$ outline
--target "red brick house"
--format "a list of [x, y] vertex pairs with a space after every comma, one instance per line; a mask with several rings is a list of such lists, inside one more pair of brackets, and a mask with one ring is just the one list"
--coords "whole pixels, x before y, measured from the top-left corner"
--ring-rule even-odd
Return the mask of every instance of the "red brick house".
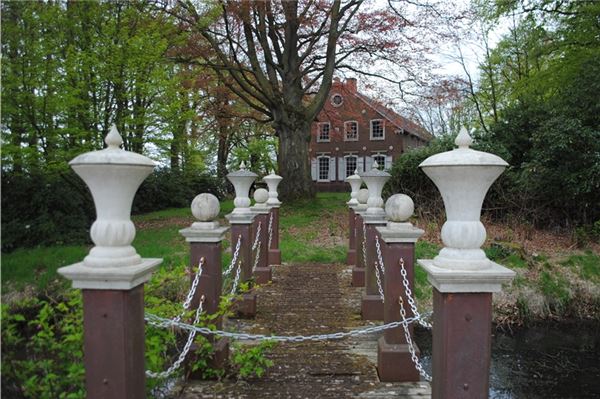
[[353, 173], [356, 168], [360, 172], [371, 169], [373, 162], [377, 161], [381, 169], [390, 169], [393, 161], [408, 149], [426, 145], [432, 138], [431, 134], [418, 125], [357, 91], [357, 79], [348, 79], [344, 82], [334, 80], [327, 102], [311, 128], [311, 139], [309, 150], [311, 161], [311, 173], [319, 191], [346, 191], [345, 178]]

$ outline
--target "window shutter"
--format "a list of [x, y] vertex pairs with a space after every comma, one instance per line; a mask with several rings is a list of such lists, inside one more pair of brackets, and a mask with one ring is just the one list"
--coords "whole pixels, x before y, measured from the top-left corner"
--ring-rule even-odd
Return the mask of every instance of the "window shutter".
[[364, 158], [366, 158], [365, 167], [365, 171], [370, 171], [372, 168], [373, 162], [373, 158], [369, 156], [368, 156]]
[[345, 166], [345, 158], [343, 157], [339, 157], [338, 160], [338, 180], [340, 181], [344, 181], [346, 176]]
[[392, 167], [392, 156], [388, 155], [387, 154], [385, 161], [385, 170], [390, 170]]
[[329, 181], [335, 181], [336, 174], [335, 167], [335, 157], [330, 157], [329, 160]]
[[317, 159], [313, 158], [311, 160], [311, 176], [313, 181], [316, 181], [317, 179]]
[[359, 173], [362, 172], [364, 172], [364, 158], [361, 156], [359, 156], [357, 160], [357, 169]]

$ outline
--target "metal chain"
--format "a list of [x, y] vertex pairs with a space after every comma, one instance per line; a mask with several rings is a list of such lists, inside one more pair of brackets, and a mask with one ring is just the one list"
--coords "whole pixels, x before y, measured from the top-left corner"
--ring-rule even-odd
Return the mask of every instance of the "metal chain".
[[366, 225], [363, 220], [362, 227], [363, 233], [362, 248], [363, 264], [366, 268], [367, 263], [366, 244]]
[[379, 238], [376, 234], [375, 238], [376, 240], [375, 245], [376, 243], [376, 250], [377, 256], [378, 258], [376, 262], [377, 267], [377, 263], [381, 269], [382, 276], [383, 275], [385, 275], [385, 270], [384, 263], [382, 255]]
[[252, 265], [252, 271], [254, 271], [258, 265], [258, 261], [260, 260], [260, 248], [262, 244], [262, 242], [260, 242], [259, 241], [258, 246], [256, 249], [256, 255], [254, 258], [254, 265]]
[[378, 289], [382, 302], [384, 302], [385, 298], [381, 280], [379, 268], [376, 260], [374, 263], [375, 268], [375, 272]]
[[414, 316], [416, 316], [419, 320], [419, 324], [423, 327], [428, 328], [432, 328], [432, 324], [426, 321], [422, 317], [419, 312], [410, 287], [404, 262], [404, 260], [401, 256], [399, 262], [401, 269], [401, 274], [403, 278], [403, 283], [408, 301], [412, 312]]
[[273, 235], [273, 222], [274, 216], [273, 212], [270, 212], [270, 216], [268, 230], [269, 235], [268, 242], [268, 250], [272, 249], [271, 248]]
[[[416, 352], [408, 326], [409, 323], [406, 317], [406, 312], [404, 306], [404, 301], [401, 295], [399, 298], [400, 309], [400, 313], [402, 320], [402, 324], [404, 331], [404, 335], [407, 342], [409, 351], [411, 355], [411, 359], [414, 363], [415, 367], [419, 372], [427, 381], [431, 382], [432, 378], [424, 369], [416, 354]], [[414, 320], [417, 317], [413, 317]]]
[[254, 243], [253, 243], [252, 247], [252, 251], [256, 250], [257, 246], [258, 246], [261, 233], [262, 225], [262, 221], [260, 221], [257, 228], [257, 232]]
[[167, 328], [176, 327], [185, 330], [191, 331], [193, 330], [202, 334], [215, 335], [240, 340], [265, 340], [281, 342], [295, 342], [316, 341], [340, 339], [383, 331], [389, 329], [398, 327], [404, 324], [409, 324], [417, 321], [417, 317], [406, 318], [402, 321], [397, 321], [377, 326], [373, 326], [363, 327], [349, 331], [339, 332], [327, 334], [319, 334], [304, 336], [300, 335], [292, 336], [288, 336], [274, 335], [270, 336], [259, 334], [254, 334], [238, 333], [219, 330], [214, 330], [204, 327], [200, 327], [180, 322], [174, 322], [173, 320], [146, 313], [145, 320], [151, 325], [161, 328]]
[[195, 277], [188, 292], [187, 296], [182, 306], [183, 308], [182, 312], [173, 319], [179, 322], [189, 308], [193, 299], [203, 271], [203, 266], [205, 261], [205, 257], [201, 257], [199, 263], [198, 268], [196, 272]]
[[242, 235], [240, 234], [237, 241], [235, 250], [234, 251], [231, 262], [229, 266], [223, 273], [224, 277], [230, 274], [234, 267], [236, 263], [239, 256], [240, 248], [241, 247]]
[[242, 262], [240, 258], [240, 260], [238, 263], [238, 264], [235, 277], [233, 282], [232, 287], [230, 294], [233, 295], [236, 293], [239, 284], [241, 272], [241, 266]]
[[[154, 372], [150, 370], [146, 370], [146, 376], [153, 378], [164, 378], [169, 376], [175, 372], [181, 365], [181, 364], [185, 359], [190, 350], [191, 346], [198, 331], [194, 329], [190, 329], [186, 343], [183, 349], [180, 353], [178, 357], [175, 361], [166, 371], [160, 372]], [[193, 323], [194, 325], [198, 324], [201, 314], [203, 310], [203, 304], [206, 296], [202, 295], [198, 308], [196, 310], [194, 319]], [[171, 321], [174, 323], [181, 324], [181, 322], [174, 319]]]

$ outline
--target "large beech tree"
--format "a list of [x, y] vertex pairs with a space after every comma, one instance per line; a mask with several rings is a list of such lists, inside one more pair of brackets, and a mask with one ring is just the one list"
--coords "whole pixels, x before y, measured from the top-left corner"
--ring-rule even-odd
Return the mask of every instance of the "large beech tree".
[[[284, 178], [281, 188], [282, 198], [294, 198], [311, 196], [315, 193], [310, 174], [308, 147], [311, 131], [311, 126], [327, 99], [335, 71], [348, 71], [370, 76], [380, 76], [389, 82], [401, 84], [423, 80], [426, 63], [425, 55], [436, 42], [432, 35], [436, 29], [429, 19], [443, 15], [409, 1], [395, 1], [392, 7], [365, 6], [365, 0], [239, 1], [224, 0], [201, 4], [188, 0], [177, 0], [174, 5], [169, 2], [164, 9], [179, 18], [183, 26], [197, 34], [200, 61], [214, 70], [238, 97], [264, 116], [264, 121], [271, 123], [279, 140], [279, 172]], [[382, 71], [382, 63], [394, 68]]]

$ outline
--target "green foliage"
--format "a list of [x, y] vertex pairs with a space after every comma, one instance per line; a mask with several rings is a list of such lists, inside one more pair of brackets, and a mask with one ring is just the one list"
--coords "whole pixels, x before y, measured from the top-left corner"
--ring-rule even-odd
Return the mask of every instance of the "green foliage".
[[567, 280], [562, 276], [551, 271], [545, 270], [541, 272], [538, 284], [542, 293], [546, 296], [551, 311], [559, 312], [563, 309], [567, 307], [571, 298], [571, 292]]
[[590, 251], [585, 251], [584, 253], [570, 256], [567, 260], [560, 264], [574, 268], [583, 279], [594, 282], [600, 282], [600, 256]]
[[275, 344], [273, 341], [263, 341], [256, 345], [235, 344], [232, 349], [232, 355], [231, 360], [232, 366], [240, 378], [245, 379], [255, 377], [260, 377], [265, 373], [266, 369], [273, 366], [274, 362], [264, 356], [265, 351], [273, 348]]
[[[2, 396], [47, 399], [59, 398], [72, 399], [86, 397], [84, 388], [82, 300], [80, 291], [68, 290], [67, 294], [50, 297], [26, 299], [9, 305], [2, 305], [2, 371], [3, 375]], [[162, 267], [145, 286], [145, 307], [147, 312], [165, 317], [173, 317], [181, 312], [182, 294], [188, 291], [189, 279], [183, 266], [171, 268]], [[146, 332], [146, 368], [155, 371], [162, 371], [172, 364], [187, 337], [187, 333], [175, 334], [169, 329], [147, 327]], [[265, 351], [274, 345], [269, 342], [254, 347], [236, 350], [232, 359], [234, 370], [243, 378], [262, 375], [273, 363], [264, 357]], [[212, 344], [205, 338], [197, 334], [195, 341], [199, 347], [194, 354], [195, 363], [191, 368], [207, 378], [222, 377], [225, 370], [214, 370], [209, 367], [209, 360], [212, 354]], [[203, 315], [200, 324], [214, 329], [217, 319], [231, 314], [231, 296], [223, 296], [218, 313], [211, 315]], [[148, 378], [148, 391], [162, 387], [163, 381]], [[194, 310], [184, 314], [183, 320], [191, 320]]]
[[[95, 218], [94, 205], [88, 189], [80, 178], [73, 171], [67, 170], [59, 173], [46, 173], [38, 172], [26, 174], [6, 172], [2, 171], [2, 251], [12, 251], [17, 248], [56, 244], [89, 243], [89, 228]], [[198, 193], [207, 192], [222, 196], [218, 180], [206, 174], [179, 171], [163, 168], [155, 171], [143, 182], [134, 199], [132, 212], [156, 211], [171, 207], [187, 207]]]

